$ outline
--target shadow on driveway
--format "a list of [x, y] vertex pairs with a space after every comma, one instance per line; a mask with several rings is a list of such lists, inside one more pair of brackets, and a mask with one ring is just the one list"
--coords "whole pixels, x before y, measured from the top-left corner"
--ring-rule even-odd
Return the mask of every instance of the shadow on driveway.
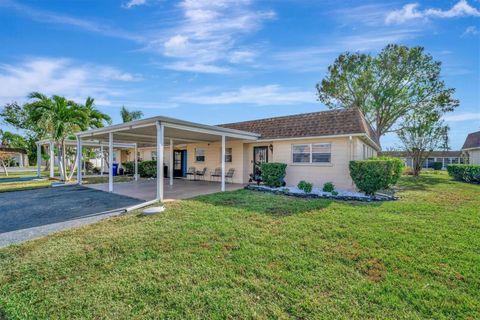
[[0, 193], [0, 234], [7, 232], [36, 227], [88, 217], [104, 211], [123, 208], [144, 202], [141, 200], [116, 194], [95, 190], [80, 186], [66, 186], [68, 187], [49, 188], [12, 192]]

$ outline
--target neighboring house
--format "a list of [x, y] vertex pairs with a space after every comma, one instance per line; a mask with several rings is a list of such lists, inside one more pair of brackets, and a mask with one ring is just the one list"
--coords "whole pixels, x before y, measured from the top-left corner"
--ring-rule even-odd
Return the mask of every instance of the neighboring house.
[[15, 167], [27, 167], [29, 164], [28, 158], [27, 154], [25, 150], [20, 148], [13, 148], [2, 146], [0, 144], [0, 151], [8, 152], [12, 154], [12, 160]]
[[462, 148], [462, 150], [469, 160], [470, 165], [471, 164], [480, 164], [480, 131], [479, 131], [468, 134], [466, 139]]
[[[226, 169], [235, 168], [234, 183], [247, 183], [256, 166], [262, 162], [279, 162], [287, 164], [286, 185], [296, 185], [299, 181], [304, 180], [311, 182], [318, 186], [322, 186], [326, 182], [332, 181], [338, 188], [347, 189], [354, 188], [349, 172], [349, 161], [368, 158], [376, 155], [380, 149], [377, 138], [361, 112], [355, 109], [349, 110], [336, 110], [301, 114], [242, 122], [224, 124], [217, 126], [261, 135], [256, 141], [226, 140]], [[195, 167], [198, 171], [207, 168], [207, 180], [210, 176], [210, 172], [221, 166], [220, 142], [201, 142], [175, 145], [173, 157], [174, 161], [174, 176], [185, 176], [188, 167]], [[140, 160], [155, 160], [157, 156], [155, 147], [138, 148], [138, 156]], [[169, 166], [169, 157], [165, 156], [165, 165]], [[169, 147], [165, 147], [165, 155], [169, 154]]]
[[[446, 170], [448, 164], [460, 164], [464, 163], [464, 159], [461, 151], [432, 151], [427, 159], [423, 162], [422, 167], [424, 169], [429, 169], [433, 168], [433, 163], [438, 162], [442, 163], [442, 170]], [[407, 167], [413, 167], [413, 161], [411, 157], [404, 151], [384, 151], [379, 153], [379, 155], [384, 156], [389, 156], [401, 158], [405, 163]]]

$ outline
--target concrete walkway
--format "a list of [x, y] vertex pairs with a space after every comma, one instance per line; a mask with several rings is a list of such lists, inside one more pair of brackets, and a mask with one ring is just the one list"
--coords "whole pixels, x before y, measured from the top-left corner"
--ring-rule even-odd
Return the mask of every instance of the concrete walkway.
[[142, 203], [142, 200], [110, 193], [97, 191], [92, 189], [74, 185], [63, 187], [0, 193], [0, 247], [46, 235], [56, 231], [96, 222], [107, 217], [118, 214], [120, 211], [111, 211]]
[[[195, 181], [184, 179], [174, 179], [173, 186], [169, 186], [169, 179], [164, 179], [164, 197], [165, 201], [193, 198], [197, 196], [213, 193], [220, 192], [220, 183], [208, 181]], [[118, 194], [148, 201], [156, 198], [156, 179], [141, 179], [137, 181], [114, 183], [114, 187], [113, 192]], [[108, 183], [85, 185], [86, 186], [97, 190], [108, 191]], [[226, 191], [231, 191], [241, 189], [245, 186], [242, 184], [236, 184], [226, 183]]]

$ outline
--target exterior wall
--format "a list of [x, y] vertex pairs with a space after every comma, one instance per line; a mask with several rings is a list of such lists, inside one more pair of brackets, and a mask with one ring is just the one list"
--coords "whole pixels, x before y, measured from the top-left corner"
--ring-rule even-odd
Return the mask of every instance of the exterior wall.
[[[339, 138], [315, 139], [293, 140], [273, 141], [271, 142], [250, 144], [248, 152], [250, 167], [250, 173], [253, 169], [253, 146], [267, 146], [271, 143], [273, 147], [273, 152], [269, 151], [269, 162], [281, 162], [287, 164], [286, 182], [287, 186], [296, 186], [300, 180], [304, 180], [311, 182], [318, 187], [322, 187], [325, 182], [332, 182], [339, 189], [353, 190], [355, 187], [350, 177], [348, 168], [350, 160], [358, 158], [357, 151], [355, 144], [361, 141], [355, 137], [350, 141], [348, 137], [343, 137]], [[303, 164], [293, 163], [292, 154], [292, 144], [303, 144], [305, 143], [331, 143], [331, 163]]]
[[480, 147], [479, 149], [469, 150], [468, 149], [469, 163], [472, 164], [480, 164]]

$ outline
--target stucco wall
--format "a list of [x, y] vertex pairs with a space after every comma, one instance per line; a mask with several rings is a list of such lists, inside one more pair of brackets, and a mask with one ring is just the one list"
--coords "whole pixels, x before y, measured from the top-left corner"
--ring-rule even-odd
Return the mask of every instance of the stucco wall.
[[472, 164], [480, 164], [480, 149], [475, 149], [477, 150], [470, 150], [468, 151], [469, 157], [469, 163]]

